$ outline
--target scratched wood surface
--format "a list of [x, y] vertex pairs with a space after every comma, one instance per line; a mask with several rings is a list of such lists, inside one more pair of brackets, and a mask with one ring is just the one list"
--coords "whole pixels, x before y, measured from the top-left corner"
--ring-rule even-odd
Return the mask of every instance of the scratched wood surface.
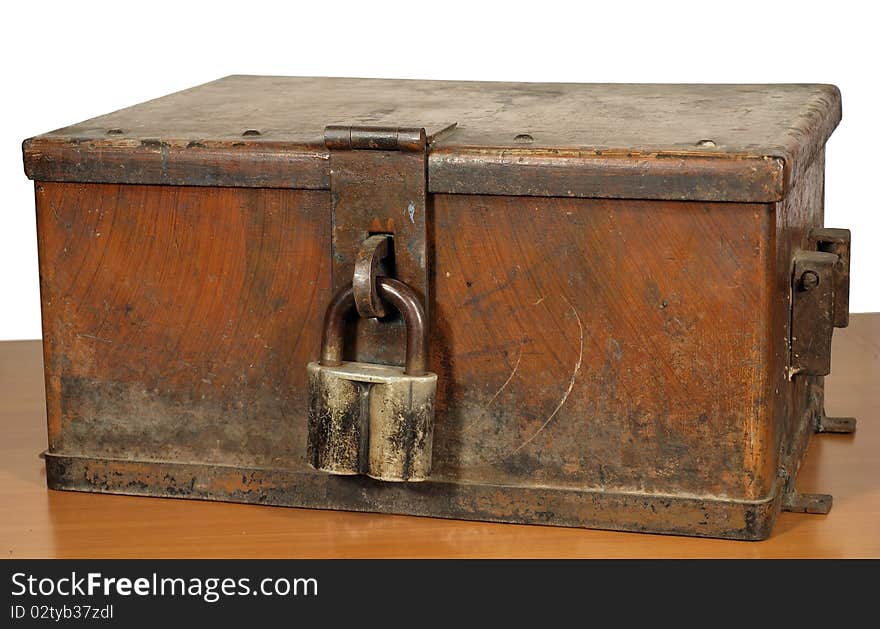
[[880, 314], [853, 315], [850, 328], [835, 331], [832, 375], [827, 380], [828, 410], [831, 415], [856, 415], [860, 421], [855, 435], [822, 435], [814, 439], [799, 479], [800, 490], [833, 493], [836, 503], [828, 516], [782, 513], [771, 538], [762, 542], [741, 542], [536, 526], [494, 524], [436, 519], [51, 491], [46, 489], [44, 467], [38, 455], [46, 446], [44, 391], [39, 341], [7, 342], [0, 344], [0, 423], [4, 436], [0, 444], [0, 554], [5, 557], [793, 557], [880, 557], [880, 460], [875, 456], [880, 446], [880, 400], [876, 395], [876, 384], [880, 378]]
[[[781, 369], [770, 369], [767, 348], [773, 344], [769, 295], [771, 212], [763, 205], [436, 195], [430, 370], [438, 374], [432, 479], [459, 483], [764, 500], [775, 491], [777, 462], [769, 397]], [[323, 312], [330, 299], [328, 192], [316, 191], [40, 183], [37, 188], [41, 281], [49, 408], [49, 437], [52, 454], [140, 461], [191, 462], [312, 472], [306, 463], [306, 364], [317, 358]], [[348, 357], [369, 362], [369, 347]], [[323, 491], [311, 482], [293, 493]], [[461, 513], [480, 512], [476, 505], [462, 505]]]
[[[238, 74], [47, 133], [43, 138], [94, 139], [124, 142], [136, 138], [178, 142], [222, 140], [256, 143], [281, 140], [291, 147], [323, 147], [324, 127], [329, 124], [358, 124], [402, 126], [442, 126], [447, 122], [458, 122], [459, 128], [439, 139], [442, 147], [522, 147], [516, 133], [530, 133], [535, 147], [670, 151], [749, 155], [786, 150], [811, 127], [811, 120], [839, 108], [837, 89], [830, 85], [786, 84], [692, 84], [688, 85], [525, 83], [251, 76]], [[712, 139], [714, 146], [698, 145], [704, 139]]]

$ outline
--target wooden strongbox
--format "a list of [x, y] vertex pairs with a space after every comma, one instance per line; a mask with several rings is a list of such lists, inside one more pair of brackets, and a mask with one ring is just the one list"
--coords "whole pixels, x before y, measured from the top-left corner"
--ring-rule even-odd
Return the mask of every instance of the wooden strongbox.
[[26, 173], [35, 180], [48, 418], [47, 479], [50, 488], [748, 539], [768, 537], [779, 510], [828, 512], [831, 496], [798, 494], [794, 481], [812, 433], [853, 431], [854, 420], [823, 415], [823, 376], [829, 373], [832, 329], [848, 324], [849, 231], [823, 226], [824, 145], [841, 117], [839, 91], [830, 85], [699, 85], [535, 84], [232, 76], [27, 140], [23, 148]]

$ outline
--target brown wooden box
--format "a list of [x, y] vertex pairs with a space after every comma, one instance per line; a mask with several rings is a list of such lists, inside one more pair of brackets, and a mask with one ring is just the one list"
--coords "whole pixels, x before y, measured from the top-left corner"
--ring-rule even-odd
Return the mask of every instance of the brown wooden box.
[[[523, 84], [233, 76], [24, 141], [24, 163], [36, 189], [48, 418], [47, 480], [50, 488], [752, 539], [769, 536], [779, 509], [828, 512], [830, 496], [797, 494], [795, 476], [813, 432], [853, 430], [854, 421], [823, 416], [823, 376], [828, 373], [831, 330], [847, 324], [849, 232], [823, 229], [824, 145], [841, 117], [839, 91], [829, 85], [647, 85]], [[438, 375], [431, 476], [425, 482], [392, 482], [315, 471], [308, 460], [307, 363], [318, 358], [325, 310], [336, 292], [350, 283], [359, 246], [370, 233], [393, 233], [393, 273], [420, 294], [428, 311], [431, 371]], [[401, 364], [405, 342], [399, 315], [384, 322], [353, 317], [345, 342], [346, 359]]]

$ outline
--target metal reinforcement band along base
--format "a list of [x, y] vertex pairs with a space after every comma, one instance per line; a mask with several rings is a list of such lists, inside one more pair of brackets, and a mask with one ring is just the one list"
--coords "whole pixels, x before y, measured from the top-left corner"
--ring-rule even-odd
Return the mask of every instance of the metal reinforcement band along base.
[[781, 478], [772, 496], [760, 501], [746, 502], [708, 498], [550, 488], [523, 487], [429, 481], [413, 484], [387, 483], [362, 476], [338, 476], [298, 471], [183, 463], [102, 459], [46, 453], [47, 479], [51, 489], [135, 495], [225, 501], [284, 506], [387, 513], [485, 521], [577, 527], [748, 540], [766, 539], [782, 506], [783, 484]]

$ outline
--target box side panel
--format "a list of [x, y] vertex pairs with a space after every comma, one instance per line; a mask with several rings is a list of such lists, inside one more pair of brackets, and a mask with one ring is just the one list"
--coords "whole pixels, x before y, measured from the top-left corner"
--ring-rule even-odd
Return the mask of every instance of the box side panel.
[[[768, 403], [772, 213], [768, 205], [437, 195], [432, 202], [432, 369], [439, 377], [432, 478], [439, 483], [760, 500], [772, 494], [773, 415]], [[306, 463], [306, 364], [317, 356], [323, 310], [329, 300], [329, 193], [317, 191], [63, 184], [37, 186], [49, 397], [50, 450], [57, 455], [287, 470], [316, 476]], [[398, 489], [424, 500], [425, 489]], [[450, 512], [438, 493], [436, 514]], [[328, 496], [326, 506], [346, 506]]]
[[823, 411], [824, 389], [824, 377], [800, 375], [789, 378], [791, 323], [791, 283], [794, 256], [797, 250], [810, 250], [809, 233], [811, 229], [824, 226], [824, 150], [816, 158], [797, 185], [792, 189], [783, 202], [775, 204], [774, 218], [776, 235], [776, 273], [774, 294], [774, 369], [774, 415], [779, 418], [774, 437], [780, 467], [777, 472], [781, 477], [793, 480], [800, 465], [819, 416]]

